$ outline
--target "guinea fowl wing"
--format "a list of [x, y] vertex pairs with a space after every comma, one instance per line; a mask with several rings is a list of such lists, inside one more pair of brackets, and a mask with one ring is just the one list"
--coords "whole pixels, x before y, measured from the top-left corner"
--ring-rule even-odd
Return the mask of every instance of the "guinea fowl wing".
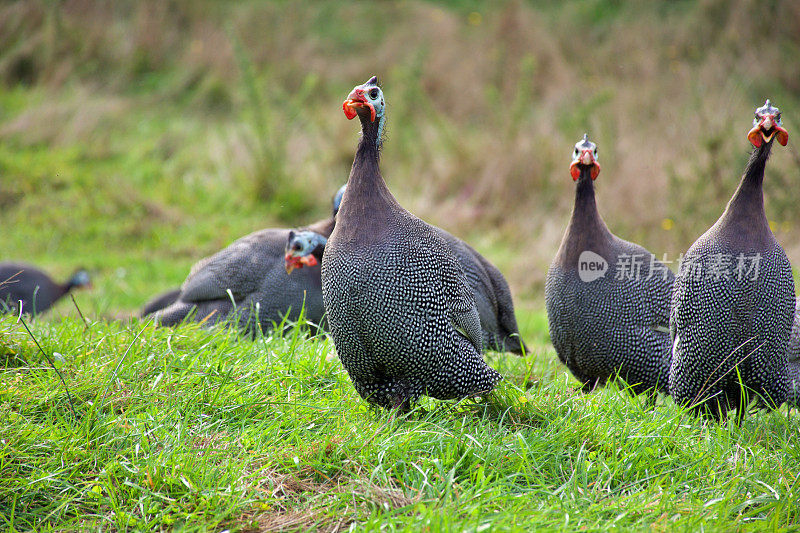
[[456, 328], [460, 332], [471, 342], [478, 352], [482, 354], [482, 332], [480, 319], [473, 293], [462, 267], [453, 254], [442, 254], [440, 271], [441, 280], [451, 320]]
[[788, 344], [787, 354], [789, 363], [800, 364], [800, 299], [796, 299], [796, 304], [793, 325]]
[[208, 258], [199, 262], [193, 267], [182, 288], [181, 300], [188, 302], [199, 302], [211, 300], [228, 299], [228, 289], [231, 293], [237, 302], [257, 290], [264, 277], [277, 265], [282, 269], [283, 249], [288, 233], [285, 229], [265, 229], [240, 238], [229, 246]]
[[505, 335], [515, 338], [512, 341], [514, 347], [510, 350], [516, 353], [528, 352], [526, 347], [519, 333], [519, 327], [517, 322], [510, 288], [507, 281], [497, 267], [490, 262], [476, 251], [475, 256], [485, 269], [486, 273], [490, 280], [496, 301], [497, 307], [497, 316], [498, 324]]

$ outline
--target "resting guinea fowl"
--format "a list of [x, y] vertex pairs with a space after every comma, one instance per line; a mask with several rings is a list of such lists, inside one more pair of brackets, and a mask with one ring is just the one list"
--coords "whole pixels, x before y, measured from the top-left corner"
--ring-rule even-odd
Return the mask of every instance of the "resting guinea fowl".
[[795, 300], [794, 285], [790, 263], [771, 231], [765, 214], [762, 188], [765, 166], [775, 139], [784, 146], [789, 134], [781, 127], [781, 112], [768, 101], [755, 111], [754, 126], [747, 135], [754, 147], [739, 185], [723, 214], [712, 227], [695, 242], [685, 255], [676, 279], [670, 328], [674, 344], [669, 389], [676, 402], [720, 419], [731, 409], [737, 409], [737, 419], [742, 419], [752, 396], [762, 407], [771, 408], [786, 402], [789, 386], [787, 372], [787, 345], [793, 321]]
[[550, 336], [559, 358], [582, 384], [586, 392], [618, 376], [636, 393], [649, 392], [653, 398], [656, 391], [665, 392], [667, 388], [670, 353], [670, 342], [668, 334], [669, 306], [674, 275], [645, 248], [617, 237], [609, 230], [598, 211], [593, 183], [600, 171], [596, 146], [585, 136], [575, 146], [569, 172], [577, 183], [574, 206], [570, 221], [556, 256], [547, 273], [545, 291]]
[[91, 285], [88, 273], [84, 270], [77, 270], [65, 284], [54, 282], [46, 273], [29, 265], [18, 263], [0, 263], [0, 312], [19, 312], [18, 305], [21, 300], [23, 304], [22, 309], [25, 314], [34, 315], [45, 311], [51, 307], [54, 303], [74, 289], [87, 287]]
[[360, 118], [362, 132], [335, 228], [328, 240], [322, 262], [323, 297], [330, 330], [338, 356], [361, 397], [375, 405], [406, 410], [423, 394], [439, 399], [455, 399], [490, 391], [502, 377], [482, 359], [481, 325], [474, 298], [463, 269], [438, 230], [403, 209], [388, 190], [379, 170], [379, 156], [385, 120], [385, 103], [382, 91], [375, 77], [354, 89], [342, 105], [347, 119]]
[[[482, 330], [482, 343], [484, 348], [499, 351], [506, 351], [522, 355], [527, 352], [527, 348], [521, 340], [516, 321], [510, 290], [505, 279], [496, 267], [463, 241], [438, 228], [434, 228], [438, 231], [449, 247], [461, 263], [473, 292], [479, 314]], [[290, 235], [286, 250], [286, 261], [287, 269], [302, 268], [305, 261], [312, 260], [312, 265], [321, 260], [326, 240], [323, 236], [306, 231]]]
[[[178, 300], [156, 313], [156, 319], [163, 325], [174, 325], [190, 317], [194, 320], [212, 324], [228, 319], [235, 309], [239, 327], [250, 332], [269, 331], [275, 322], [280, 323], [285, 317], [290, 321], [297, 321], [303, 308], [308, 321], [320, 325], [324, 315], [319, 266], [308, 268], [290, 277], [284, 269], [284, 249], [290, 229], [264, 229], [241, 238], [213, 256], [204, 259], [195, 264], [183, 285]], [[330, 235], [343, 193], [341, 188], [333, 199], [333, 215], [329, 218], [312, 224], [307, 228], [323, 235]]]

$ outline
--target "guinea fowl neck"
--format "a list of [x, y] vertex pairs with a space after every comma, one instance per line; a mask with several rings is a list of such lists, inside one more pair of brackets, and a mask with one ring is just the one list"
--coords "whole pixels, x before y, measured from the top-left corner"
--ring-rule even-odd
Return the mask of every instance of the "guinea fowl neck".
[[340, 209], [336, 219], [338, 224], [354, 216], [359, 217], [380, 216], [383, 207], [398, 205], [389, 191], [382, 177], [379, 166], [381, 139], [384, 117], [380, 116], [374, 122], [360, 116], [362, 127], [362, 132]]
[[594, 185], [590, 175], [591, 169], [582, 165], [580, 176], [577, 182], [573, 212], [558, 254], [557, 259], [562, 265], [570, 268], [577, 267], [579, 257], [585, 251], [590, 251], [601, 254], [606, 250], [611, 240], [611, 234], [599, 213], [596, 203]]
[[380, 124], [384, 117], [380, 117], [374, 121], [369, 121], [361, 117], [362, 133], [357, 150], [346, 191], [349, 190], [353, 180], [356, 186], [367, 184], [373, 186], [375, 182], [382, 182], [379, 165], [381, 140], [379, 136]]
[[730, 201], [723, 216], [724, 219], [732, 217], [747, 219], [751, 222], [761, 221], [764, 225], [768, 225], [764, 209], [763, 184], [765, 166], [770, 154], [772, 142], [764, 143], [753, 151], [749, 159], [743, 176], [736, 191]]
[[576, 188], [575, 200], [573, 214], [573, 219], [577, 216], [584, 219], [599, 218], [599, 214], [596, 205], [595, 192], [589, 169], [582, 167]]
[[65, 283], [61, 284], [56, 284], [56, 288], [52, 291], [55, 299], [57, 300], [71, 292], [77, 285], [73, 280], [69, 280]]

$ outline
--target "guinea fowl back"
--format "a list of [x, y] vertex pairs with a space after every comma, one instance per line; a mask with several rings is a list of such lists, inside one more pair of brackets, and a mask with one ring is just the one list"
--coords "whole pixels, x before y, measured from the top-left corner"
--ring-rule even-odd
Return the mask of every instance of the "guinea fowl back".
[[765, 168], [775, 137], [784, 145], [789, 136], [780, 124], [780, 112], [768, 102], [756, 111], [756, 119], [748, 137], [755, 147], [738, 188], [719, 220], [695, 242], [686, 254], [676, 281], [670, 327], [674, 341], [674, 349], [669, 388], [676, 402], [692, 406], [719, 418], [734, 407], [742, 418], [752, 395], [765, 407], [774, 407], [786, 401], [789, 388], [786, 351], [793, 320], [795, 302], [793, 277], [788, 259], [769, 228], [764, 208], [762, 187]]
[[[246, 331], [271, 330], [273, 322], [278, 323], [285, 319], [293, 323], [303, 314], [309, 322], [322, 325], [324, 313], [321, 291], [320, 265], [310, 266], [291, 276], [287, 274], [284, 262], [284, 249], [291, 230], [271, 228], [257, 231], [239, 239], [221, 251], [196, 263], [183, 285], [178, 300], [157, 312], [157, 319], [162, 325], [171, 326], [190, 318], [204, 323], [213, 324], [228, 320], [235, 311], [238, 326]], [[334, 215], [311, 225], [307, 229], [329, 236], [335, 225], [335, 217], [342, 194], [341, 189], [334, 198]]]
[[527, 350], [520, 336], [509, 286], [500, 271], [471, 246], [443, 230], [436, 228], [462, 266], [469, 284], [472, 288], [480, 318], [483, 332], [483, 344], [485, 348], [500, 351], [506, 351], [520, 355]]

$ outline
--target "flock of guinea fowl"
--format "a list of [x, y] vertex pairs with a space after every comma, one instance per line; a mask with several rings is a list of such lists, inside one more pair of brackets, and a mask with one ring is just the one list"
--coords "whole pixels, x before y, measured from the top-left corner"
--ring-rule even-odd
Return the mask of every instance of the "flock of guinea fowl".
[[[369, 404], [406, 411], [423, 395], [446, 401], [489, 393], [502, 377], [483, 358], [484, 349], [525, 354], [527, 349], [519, 334], [508, 284], [498, 269], [465, 242], [417, 218], [398, 203], [382, 178], [379, 161], [387, 108], [383, 92], [375, 77], [354, 88], [342, 106], [347, 118], [361, 121], [361, 134], [348, 182], [334, 196], [332, 217], [299, 230], [265, 229], [241, 238], [218, 253], [197, 263], [181, 287], [149, 302], [143, 312], [167, 327], [187, 320], [234, 325], [252, 333], [303, 317], [326, 328], [355, 389]], [[546, 277], [545, 296], [551, 340], [559, 357], [588, 392], [610, 381], [620, 381], [632, 394], [670, 394], [677, 403], [719, 420], [732, 410], [740, 420], [752, 405], [771, 410], [785, 403], [800, 408], [800, 320], [796, 320], [795, 296], [791, 265], [771, 231], [765, 214], [762, 186], [766, 164], [775, 140], [785, 147], [789, 135], [782, 125], [780, 111], [768, 101], [758, 109], [747, 137], [754, 148], [735, 193], [717, 222], [688, 249], [676, 275], [640, 245], [617, 238], [607, 227], [597, 208], [593, 183], [600, 173], [596, 146], [586, 135], [575, 145], [569, 171], [576, 184], [575, 203], [567, 229]], [[58, 284], [26, 264], [0, 263], [0, 305], [14, 312], [44, 310], [63, 294], [88, 282], [85, 272], [78, 272], [67, 284]]]

